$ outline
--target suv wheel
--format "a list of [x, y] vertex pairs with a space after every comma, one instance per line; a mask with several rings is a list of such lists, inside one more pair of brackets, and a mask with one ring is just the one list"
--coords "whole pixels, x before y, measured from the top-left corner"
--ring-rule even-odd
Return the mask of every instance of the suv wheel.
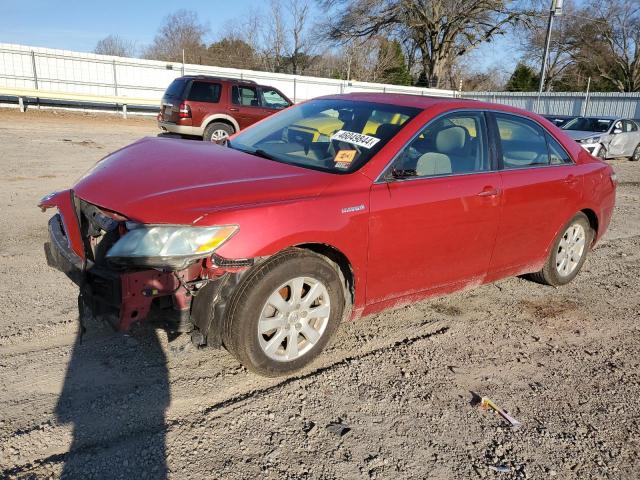
[[203, 136], [203, 140], [223, 145], [226, 143], [230, 135], [231, 135], [235, 132], [232, 126], [225, 123], [219, 122], [213, 122], [205, 128]]
[[320, 353], [339, 325], [345, 308], [344, 283], [338, 267], [321, 255], [298, 249], [289, 249], [271, 257], [252, 271], [234, 293], [224, 322], [223, 341], [227, 350], [249, 369], [259, 374], [272, 377], [289, 374], [306, 366]]

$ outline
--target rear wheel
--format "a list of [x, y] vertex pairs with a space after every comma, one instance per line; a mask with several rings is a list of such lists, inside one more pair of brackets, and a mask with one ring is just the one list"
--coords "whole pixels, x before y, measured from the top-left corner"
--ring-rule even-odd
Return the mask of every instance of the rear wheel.
[[530, 275], [533, 280], [547, 285], [558, 286], [566, 284], [575, 278], [585, 261], [588, 251], [593, 239], [593, 232], [588, 219], [584, 213], [580, 212], [561, 230], [550, 252], [549, 257], [542, 270]]
[[225, 123], [219, 122], [213, 122], [206, 127], [203, 136], [203, 140], [206, 141], [224, 145], [227, 141], [230, 135], [234, 133], [233, 127]]
[[633, 155], [630, 158], [631, 161], [640, 161], [640, 144], [638, 144], [638, 145], [634, 151]]
[[234, 294], [229, 307], [223, 331], [224, 347], [249, 369], [264, 376], [277, 376], [289, 374], [306, 366], [321, 352], [339, 325], [345, 308], [344, 282], [337, 267], [323, 256], [300, 249], [289, 249], [268, 259], [249, 274]]

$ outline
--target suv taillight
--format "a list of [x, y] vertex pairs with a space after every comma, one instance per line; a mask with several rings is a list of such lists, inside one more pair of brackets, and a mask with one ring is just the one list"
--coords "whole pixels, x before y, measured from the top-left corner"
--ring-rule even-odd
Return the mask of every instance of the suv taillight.
[[179, 118], [191, 118], [192, 116], [190, 106], [184, 103], [181, 103], [179, 107]]

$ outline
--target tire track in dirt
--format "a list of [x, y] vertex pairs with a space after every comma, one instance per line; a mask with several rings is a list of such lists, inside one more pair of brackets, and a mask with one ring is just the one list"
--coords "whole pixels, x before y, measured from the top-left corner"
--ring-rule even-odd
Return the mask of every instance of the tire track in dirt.
[[[325, 374], [356, 360], [359, 361], [401, 347], [409, 346], [417, 342], [445, 334], [451, 328], [447, 326], [441, 326], [435, 330], [394, 342], [383, 347], [375, 349], [359, 355], [350, 356], [325, 366], [320, 367], [306, 373], [286, 378], [271, 386], [261, 389], [251, 390], [239, 395], [220, 401], [199, 412], [199, 416], [208, 416], [214, 413], [221, 415], [228, 409], [241, 406], [249, 400], [253, 401], [295, 383]], [[38, 467], [53, 463], [64, 462], [69, 456], [76, 455], [106, 447], [110, 447], [147, 435], [152, 435], [158, 432], [158, 428], [143, 428], [129, 432], [125, 435], [103, 439], [97, 442], [84, 445], [80, 448], [63, 453], [57, 453], [42, 459], [34, 459], [24, 464], [2, 470], [2, 474], [8, 477], [28, 472]], [[25, 431], [14, 432], [13, 438], [29, 437], [43, 431], [39, 426]], [[166, 429], [169, 430], [184, 423], [180, 418], [166, 421]], [[47, 436], [51, 438], [53, 432], [48, 432]], [[34, 442], [30, 437], [29, 442]]]

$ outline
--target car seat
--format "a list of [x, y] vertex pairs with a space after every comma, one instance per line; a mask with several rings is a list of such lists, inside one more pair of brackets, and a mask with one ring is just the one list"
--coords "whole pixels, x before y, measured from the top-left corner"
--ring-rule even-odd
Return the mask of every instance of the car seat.
[[435, 151], [424, 153], [418, 160], [416, 166], [416, 174], [419, 176], [444, 175], [453, 173], [452, 164], [458, 161], [463, 161], [467, 157], [466, 152], [466, 148], [468, 144], [469, 134], [465, 128], [460, 126], [455, 125], [446, 127], [438, 131], [435, 136]]

